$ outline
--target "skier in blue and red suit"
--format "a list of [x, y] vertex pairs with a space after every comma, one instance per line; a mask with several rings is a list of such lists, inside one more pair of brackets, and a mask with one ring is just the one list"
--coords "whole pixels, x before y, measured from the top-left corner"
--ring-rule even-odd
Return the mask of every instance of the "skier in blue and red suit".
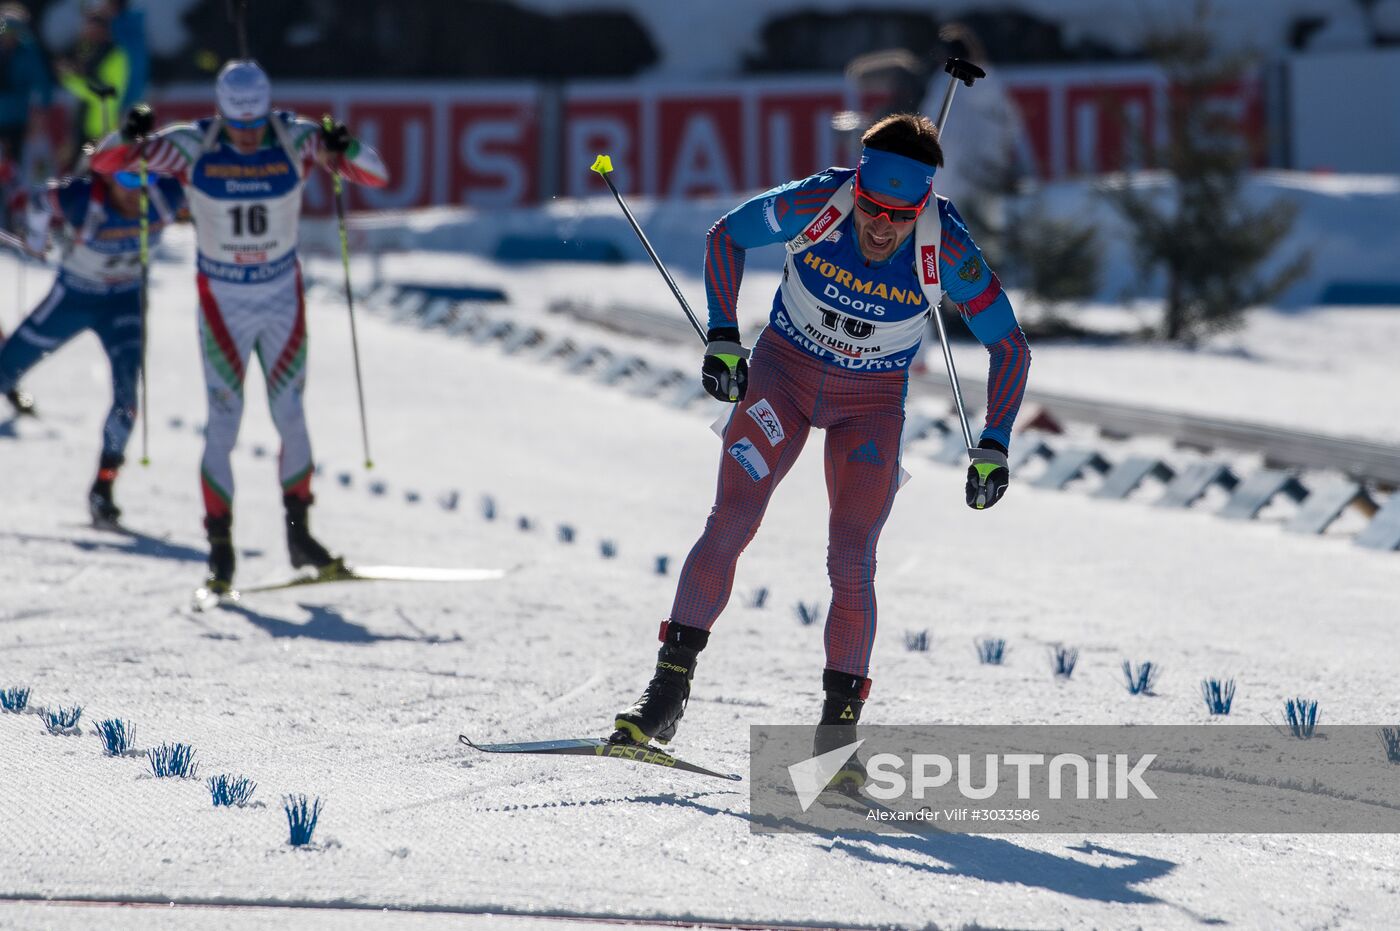
[[[986, 420], [966, 484], [966, 502], [977, 510], [994, 505], [1007, 487], [1006, 451], [1027, 380], [1031, 353], [1006, 295], [951, 202], [932, 193], [933, 175], [943, 159], [936, 126], [924, 116], [898, 113], [874, 124], [864, 135], [859, 169], [832, 168], [753, 197], [718, 221], [709, 232], [705, 264], [710, 329], [701, 377], [709, 394], [737, 405], [726, 428], [715, 503], [702, 535], [685, 562], [669, 618], [661, 627], [662, 646], [655, 675], [637, 702], [616, 717], [615, 741], [670, 741], [685, 708], [696, 658], [730, 595], [737, 559], [757, 530], [771, 494], [796, 460], [812, 427], [826, 429], [825, 465], [830, 507], [828, 562], [832, 596], [825, 628], [824, 704], [819, 739], [837, 747], [858, 720], [871, 683], [867, 676], [876, 627], [875, 546], [898, 489], [908, 370], [944, 290], [990, 356]], [[750, 360], [741, 342], [735, 307], [747, 249], [786, 243], [785, 275]]]
[[[50, 231], [57, 228], [65, 245], [52, 290], [0, 348], [0, 394], [12, 391], [27, 371], [83, 331], [94, 331], [109, 359], [112, 381], [112, 404], [102, 429], [102, 444], [97, 475], [89, 494], [90, 515], [97, 525], [115, 524], [122, 513], [113, 500], [113, 485], [122, 466], [137, 410], [137, 389], [141, 368], [143, 321], [141, 302], [141, 182], [134, 172], [115, 176], [83, 175], [52, 182], [28, 197], [28, 244], [37, 253], [45, 250]], [[148, 251], [159, 244], [164, 228], [178, 219], [185, 206], [184, 194], [177, 182], [150, 177], [146, 191]]]

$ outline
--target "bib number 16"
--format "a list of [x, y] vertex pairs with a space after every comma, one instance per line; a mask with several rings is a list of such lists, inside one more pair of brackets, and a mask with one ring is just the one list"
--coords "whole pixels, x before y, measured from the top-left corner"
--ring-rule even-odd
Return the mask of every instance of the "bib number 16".
[[240, 237], [246, 235], [261, 236], [266, 233], [268, 224], [267, 207], [261, 204], [239, 205], [230, 207], [228, 211], [232, 224], [233, 234]]

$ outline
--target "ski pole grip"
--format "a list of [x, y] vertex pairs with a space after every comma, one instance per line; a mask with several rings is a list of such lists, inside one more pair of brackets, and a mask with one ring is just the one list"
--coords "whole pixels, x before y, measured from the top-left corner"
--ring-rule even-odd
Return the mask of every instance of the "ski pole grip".
[[975, 80], [987, 77], [985, 71], [977, 65], [958, 58], [949, 58], [945, 63], [945, 72], [955, 79], [961, 81], [968, 86], [972, 86]]

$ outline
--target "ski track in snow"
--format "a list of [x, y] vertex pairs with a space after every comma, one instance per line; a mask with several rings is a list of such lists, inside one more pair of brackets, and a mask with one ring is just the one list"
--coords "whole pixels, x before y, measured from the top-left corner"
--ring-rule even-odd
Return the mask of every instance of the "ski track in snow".
[[[455, 744], [458, 732], [487, 741], [599, 734], [647, 680], [678, 569], [709, 508], [719, 447], [702, 412], [681, 412], [520, 357], [363, 315], [360, 325], [376, 471], [363, 472], [344, 310], [337, 302], [312, 300], [308, 414], [320, 462], [314, 530], [364, 564], [525, 567], [501, 582], [459, 585], [377, 583], [306, 588], [248, 597], [240, 608], [192, 613], [187, 601], [203, 570], [198, 471], [202, 398], [189, 267], [161, 262], [152, 273], [151, 467], [129, 464], [116, 488], [132, 523], [158, 539], [128, 540], [81, 526], [107, 394], [106, 365], [93, 338], [83, 337], [25, 379], [47, 416], [0, 430], [0, 572], [0, 686], [31, 685], [31, 705], [83, 705], [82, 737], [48, 737], [35, 714], [0, 714], [0, 821], [6, 832], [0, 927], [255, 927], [271, 912], [300, 927], [583, 926], [583, 918], [922, 927], [1376, 927], [1400, 910], [1396, 839], [1383, 836], [888, 836], [844, 840], [750, 833], [747, 792], [648, 767], [478, 755]], [[1316, 697], [1328, 723], [1388, 723], [1394, 716], [1396, 560], [1337, 537], [1293, 538], [1268, 521], [1243, 524], [1014, 486], [1000, 507], [979, 515], [963, 505], [961, 471], [926, 462], [917, 443], [906, 458], [913, 473], [882, 538], [881, 619], [867, 719], [881, 723], [1174, 723], [1206, 720], [1197, 685], [1204, 675], [1237, 678], [1236, 721], [1278, 719], [1285, 696]], [[739, 569], [734, 597], [702, 659], [677, 751], [713, 768], [747, 774], [747, 725], [813, 721], [820, 705], [821, 631], [792, 616], [797, 600], [825, 602], [825, 500], [820, 455], [809, 450], [780, 491]], [[260, 385], [250, 383], [236, 464], [239, 579], [249, 584], [286, 575], [273, 434]], [[107, 759], [90, 729], [106, 716], [134, 723], [138, 748], [182, 740], [197, 748], [200, 780], [155, 780], [142, 758]], [[280, 797], [295, 791], [325, 800], [313, 849], [289, 849]], [[226, 771], [256, 779], [258, 808], [212, 809], [202, 778]], [[1122, 660], [1159, 662], [1166, 670], [1155, 698], [1128, 697], [1118, 667]], [[37, 898], [184, 901], [173, 910], [20, 903]], [[1046, 653], [1059, 640], [1083, 650], [1073, 681], [1054, 681]], [[971, 641], [986, 634], [1008, 638], [1006, 666], [979, 666]], [[280, 908], [434, 908], [463, 916]], [[903, 631], [930, 629], [928, 653], [906, 652]], [[502, 513], [488, 523], [476, 503], [490, 493]], [[563, 918], [469, 917], [483, 912], [524, 912]], [[577, 543], [559, 544], [554, 526], [577, 526]], [[749, 591], [770, 588], [766, 609], [748, 607]], [[455, 488], [462, 504], [448, 512], [433, 502]], [[618, 558], [600, 559], [599, 540], [617, 540]], [[654, 574], [657, 554], [671, 556], [671, 576]]]

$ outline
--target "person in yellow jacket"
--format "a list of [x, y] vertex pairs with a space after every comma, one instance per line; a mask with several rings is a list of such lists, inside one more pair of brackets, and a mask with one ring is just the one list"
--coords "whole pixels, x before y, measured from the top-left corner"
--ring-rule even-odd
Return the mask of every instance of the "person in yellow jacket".
[[101, 5], [88, 8], [73, 58], [60, 61], [56, 66], [61, 86], [74, 96], [80, 104], [77, 116], [74, 158], [85, 144], [96, 141], [116, 127], [120, 121], [119, 108], [130, 82], [131, 68], [127, 52], [113, 42], [111, 20], [106, 7]]

